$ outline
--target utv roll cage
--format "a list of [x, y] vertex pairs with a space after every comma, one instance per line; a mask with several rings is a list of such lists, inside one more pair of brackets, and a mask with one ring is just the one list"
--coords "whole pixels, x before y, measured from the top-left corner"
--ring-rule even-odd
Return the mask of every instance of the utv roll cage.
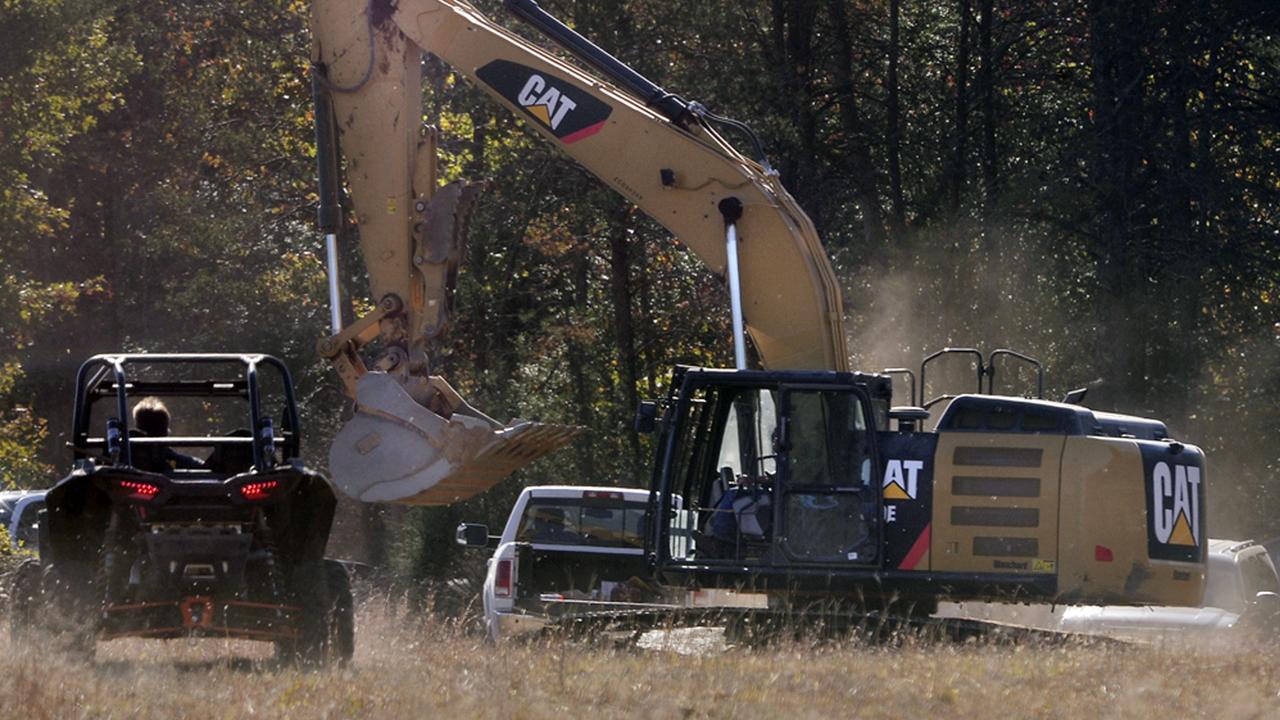
[[[291, 376], [285, 364], [276, 357], [260, 354], [103, 354], [92, 357], [82, 364], [77, 375], [72, 446], [74, 461], [105, 459], [112, 464], [131, 466], [133, 445], [162, 445], [170, 447], [252, 448], [253, 469], [260, 472], [269, 470], [278, 448], [286, 462], [300, 456], [300, 428]], [[130, 397], [241, 398], [248, 402], [250, 435], [147, 437], [131, 433], [129, 404]], [[262, 372], [278, 374], [283, 388], [284, 409], [280, 429], [276, 428], [271, 418], [263, 415], [260, 392]], [[152, 372], [137, 372], [156, 365], [210, 366], [209, 376], [203, 379], [157, 379]], [[91, 435], [92, 412], [96, 404], [111, 399], [115, 400], [102, 435]]]

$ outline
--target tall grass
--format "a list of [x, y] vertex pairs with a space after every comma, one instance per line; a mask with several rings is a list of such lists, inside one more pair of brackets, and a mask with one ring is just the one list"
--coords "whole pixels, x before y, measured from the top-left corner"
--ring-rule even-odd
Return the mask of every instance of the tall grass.
[[465, 621], [415, 619], [383, 600], [360, 609], [356, 658], [350, 667], [310, 671], [276, 666], [266, 644], [216, 641], [116, 641], [100, 644], [96, 661], [88, 663], [35, 647], [15, 647], [0, 633], [0, 718], [115, 718], [131, 720], [186, 718], [579, 718], [602, 717], [689, 718], [909, 718], [1280, 717], [1280, 673], [1265, 646], [1146, 647], [1082, 644], [1058, 646], [913, 641], [873, 645], [856, 640], [786, 640], [750, 648], [699, 639], [693, 653], [686, 639], [647, 638], [640, 645], [550, 638], [489, 648]]

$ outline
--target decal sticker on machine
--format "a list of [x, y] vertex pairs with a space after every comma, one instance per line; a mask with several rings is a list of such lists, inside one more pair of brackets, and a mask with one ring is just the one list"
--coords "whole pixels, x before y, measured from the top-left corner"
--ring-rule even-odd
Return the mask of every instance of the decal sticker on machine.
[[927, 568], [929, 550], [931, 539], [931, 523], [923, 530], [911, 546], [907, 553], [897, 565], [898, 570], [914, 570], [918, 568]]
[[885, 500], [915, 500], [918, 493], [919, 475], [924, 466], [924, 462], [919, 460], [907, 460], [891, 459], [887, 461], [883, 484], [882, 495]]
[[930, 433], [881, 432], [879, 436], [883, 453], [877, 471], [872, 475], [880, 479], [879, 499], [883, 516], [884, 568], [922, 571], [930, 568], [930, 525], [932, 518], [934, 456], [936, 451], [937, 435]]
[[611, 107], [569, 82], [546, 72], [505, 60], [495, 60], [476, 70], [477, 77], [510, 102], [521, 108], [524, 112], [566, 144], [571, 144], [597, 133], [603, 128], [612, 111]]
[[1158, 462], [1154, 467], [1152, 475], [1153, 513], [1152, 520], [1157, 541], [1166, 544], [1195, 546], [1199, 544], [1197, 521], [1199, 515], [1198, 490], [1201, 481], [1199, 468]]
[[1203, 462], [1200, 452], [1187, 448], [1173, 456], [1163, 444], [1148, 447], [1144, 444], [1142, 449], [1148, 521], [1148, 548], [1151, 559], [1197, 562], [1203, 559], [1204, 532], [1205, 520], [1203, 513], [1205, 491], [1203, 479]]

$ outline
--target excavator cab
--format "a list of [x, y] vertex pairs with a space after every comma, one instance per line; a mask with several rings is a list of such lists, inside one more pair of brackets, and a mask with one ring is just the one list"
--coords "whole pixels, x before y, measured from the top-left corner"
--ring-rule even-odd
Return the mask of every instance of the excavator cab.
[[747, 583], [762, 581], [771, 571], [787, 574], [807, 568], [824, 574], [829, 567], [877, 569], [884, 541], [878, 468], [881, 464], [880, 431], [887, 427], [890, 381], [887, 376], [859, 373], [728, 370], [680, 368], [661, 425], [659, 461], [655, 475], [655, 500], [662, 508], [671, 497], [687, 498], [682, 508], [667, 511], [670, 523], [659, 528], [661, 553], [672, 569], [696, 567]]

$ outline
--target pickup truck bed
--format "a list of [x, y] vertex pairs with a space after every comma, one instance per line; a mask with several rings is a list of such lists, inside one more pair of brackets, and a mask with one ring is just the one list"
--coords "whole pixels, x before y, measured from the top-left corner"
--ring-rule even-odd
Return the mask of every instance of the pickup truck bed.
[[518, 542], [516, 546], [517, 567], [516, 592], [517, 608], [526, 600], [540, 601], [546, 596], [557, 596], [561, 599], [607, 601], [633, 599], [632, 586], [627, 585], [628, 581], [644, 576], [645, 564], [643, 555], [638, 552], [601, 553], [579, 548], [569, 550]]

